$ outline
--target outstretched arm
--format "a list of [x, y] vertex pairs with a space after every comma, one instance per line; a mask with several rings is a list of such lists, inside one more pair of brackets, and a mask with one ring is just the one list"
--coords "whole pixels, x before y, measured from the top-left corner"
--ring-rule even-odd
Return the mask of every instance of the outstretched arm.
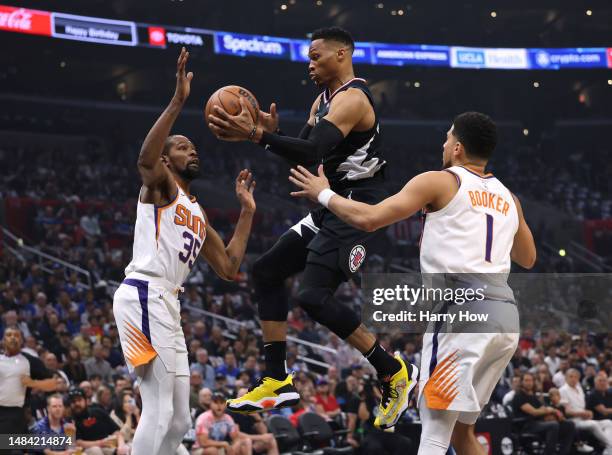
[[375, 205], [368, 204], [348, 199], [336, 194], [329, 189], [329, 184], [323, 172], [322, 165], [318, 169], [318, 176], [315, 176], [299, 165], [297, 169], [292, 169], [289, 180], [303, 189], [290, 194], [296, 197], [306, 197], [312, 200], [317, 201], [326, 206], [343, 221], [359, 229], [370, 232], [409, 217], [429, 204], [436, 205], [441, 205], [440, 200], [447, 196], [447, 188], [457, 187], [454, 178], [451, 174], [441, 171], [432, 171], [419, 174], [409, 181], [399, 192]]
[[147, 135], [142, 145], [138, 161], [138, 169], [145, 187], [151, 190], [162, 187], [164, 183], [170, 180], [170, 173], [160, 159], [166, 139], [168, 138], [170, 131], [182, 108], [190, 92], [190, 84], [193, 77], [193, 72], [186, 73], [186, 65], [189, 55], [185, 48], [183, 47], [177, 61], [176, 86], [174, 95], [169, 104], [155, 123]]
[[245, 253], [252, 224], [252, 220], [256, 209], [256, 205], [253, 196], [253, 192], [255, 188], [255, 183], [250, 172], [246, 169], [241, 171], [236, 180], [236, 193], [241, 205], [241, 210], [234, 234], [227, 246], [225, 246], [223, 241], [219, 235], [212, 227], [208, 221], [206, 227], [207, 237], [202, 248], [202, 255], [221, 279], [230, 281], [234, 280], [238, 272]]
[[232, 141], [250, 140], [268, 148], [275, 153], [293, 162], [305, 165], [315, 164], [332, 151], [344, 138], [368, 113], [371, 109], [371, 105], [362, 91], [355, 89], [350, 89], [336, 95], [331, 104], [329, 113], [315, 125], [314, 118], [317, 101], [312, 108], [308, 124], [302, 131], [299, 138], [284, 136], [270, 132], [261, 126], [255, 124], [241, 97], [242, 111], [238, 115], [232, 116], [218, 106], [214, 106], [214, 113], [209, 118], [211, 130], [220, 139]]
[[522, 267], [530, 270], [534, 266], [536, 259], [536, 249], [534, 239], [529, 227], [526, 222], [519, 199], [513, 194], [513, 196], [518, 213], [519, 221], [519, 226], [514, 238], [514, 242], [511, 252], [511, 259]]

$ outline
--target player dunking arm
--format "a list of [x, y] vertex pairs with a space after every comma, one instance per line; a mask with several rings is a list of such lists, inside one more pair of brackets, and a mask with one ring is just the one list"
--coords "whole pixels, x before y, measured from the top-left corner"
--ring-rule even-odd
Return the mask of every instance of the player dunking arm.
[[200, 172], [198, 155], [192, 142], [184, 136], [168, 135], [189, 94], [193, 73], [185, 73], [189, 53], [183, 48], [178, 59], [175, 94], [144, 140], [138, 161], [138, 167], [143, 183], [138, 202], [132, 261], [126, 269], [126, 278], [114, 295], [113, 310], [119, 331], [123, 353], [130, 369], [135, 370], [139, 378], [143, 409], [133, 442], [133, 455], [163, 455], [188, 452], [180, 443], [191, 424], [189, 405], [189, 371], [185, 339], [180, 323], [180, 306], [177, 295], [197, 257], [202, 255], [221, 278], [231, 280], [236, 276], [244, 256], [255, 210], [253, 194], [255, 184], [249, 171], [241, 171], [236, 181], [236, 195], [242, 207], [233, 237], [227, 246], [209, 223], [200, 205], [190, 193], [190, 183]]
[[[381, 347], [374, 335], [361, 324], [360, 315], [334, 297], [338, 285], [356, 272], [364, 260], [368, 240], [372, 236], [348, 225], [324, 207], [313, 211], [279, 238], [277, 243], [255, 262], [253, 270], [254, 285], [258, 295], [258, 308], [263, 330], [266, 371], [256, 387], [243, 396], [228, 402], [229, 409], [244, 411], [256, 411], [293, 405], [300, 398], [285, 367], [288, 299], [285, 293], [285, 279], [299, 272], [304, 271], [296, 300], [311, 318], [328, 328], [361, 352], [376, 369], [383, 390], [381, 403], [375, 425], [384, 428], [393, 427], [407, 407], [409, 395], [414, 386], [418, 372], [415, 366], [405, 364], [399, 356], [395, 358]], [[387, 197], [382, 169], [386, 163], [382, 156], [380, 130], [372, 96], [364, 80], [355, 77], [352, 61], [354, 43], [350, 34], [341, 28], [333, 27], [314, 31], [309, 51], [309, 72], [311, 79], [324, 91], [314, 100], [307, 123], [298, 137], [288, 137], [279, 132], [275, 104], [271, 106], [270, 113], [261, 113], [259, 125], [255, 125], [243, 102], [242, 113], [232, 117], [216, 105], [210, 118], [211, 128], [218, 138], [231, 141], [250, 140], [293, 162], [308, 165], [322, 163], [336, 192], [360, 201], [375, 203]]]
[[[366, 204], [341, 197], [332, 191], [321, 166], [316, 177], [303, 167], [292, 169], [289, 179], [302, 189], [291, 194], [297, 197], [306, 197], [327, 207], [344, 221], [360, 229], [371, 231], [407, 218], [422, 209], [426, 212], [420, 255], [421, 273], [450, 273], [509, 274], [511, 260], [526, 268], [532, 268], [536, 258], [535, 244], [518, 200], [496, 177], [485, 173], [485, 168], [497, 142], [496, 126], [486, 115], [470, 112], [456, 116], [443, 147], [443, 170], [422, 173], [410, 180], [400, 192], [375, 205]], [[474, 424], [516, 349], [518, 342], [518, 313], [510, 290], [509, 299], [485, 298], [490, 317], [503, 313], [507, 320], [500, 322], [513, 330], [502, 333], [429, 333], [424, 334], [421, 369], [419, 407], [423, 424], [419, 455], [441, 455], [446, 453], [450, 442], [459, 454], [485, 454], [474, 435]]]

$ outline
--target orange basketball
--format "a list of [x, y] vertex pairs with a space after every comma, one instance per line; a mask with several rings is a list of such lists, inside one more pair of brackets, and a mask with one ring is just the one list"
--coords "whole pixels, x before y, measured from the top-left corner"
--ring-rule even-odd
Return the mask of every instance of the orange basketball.
[[257, 123], [259, 112], [259, 105], [257, 100], [253, 94], [248, 90], [242, 87], [235, 85], [229, 85], [219, 89], [211, 95], [206, 104], [204, 114], [205, 119], [207, 126], [209, 123], [209, 114], [214, 113], [212, 109], [215, 104], [223, 109], [231, 115], [237, 115], [241, 110], [240, 97], [244, 98], [248, 109], [255, 123]]

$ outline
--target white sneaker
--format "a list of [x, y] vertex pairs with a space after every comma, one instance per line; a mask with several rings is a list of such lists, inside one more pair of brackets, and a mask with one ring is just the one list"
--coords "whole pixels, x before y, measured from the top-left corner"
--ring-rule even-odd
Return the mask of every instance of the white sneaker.
[[590, 453], [594, 451], [594, 448], [591, 446], [587, 444], [582, 442], [577, 444], [577, 452], [582, 453]]

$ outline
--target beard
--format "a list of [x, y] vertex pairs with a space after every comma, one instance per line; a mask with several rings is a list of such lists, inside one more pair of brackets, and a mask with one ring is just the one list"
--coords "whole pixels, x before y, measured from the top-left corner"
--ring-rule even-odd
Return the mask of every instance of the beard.
[[200, 176], [200, 167], [198, 166], [193, 166], [189, 165], [184, 169], [176, 172], [183, 179], [187, 181], [191, 181]]

